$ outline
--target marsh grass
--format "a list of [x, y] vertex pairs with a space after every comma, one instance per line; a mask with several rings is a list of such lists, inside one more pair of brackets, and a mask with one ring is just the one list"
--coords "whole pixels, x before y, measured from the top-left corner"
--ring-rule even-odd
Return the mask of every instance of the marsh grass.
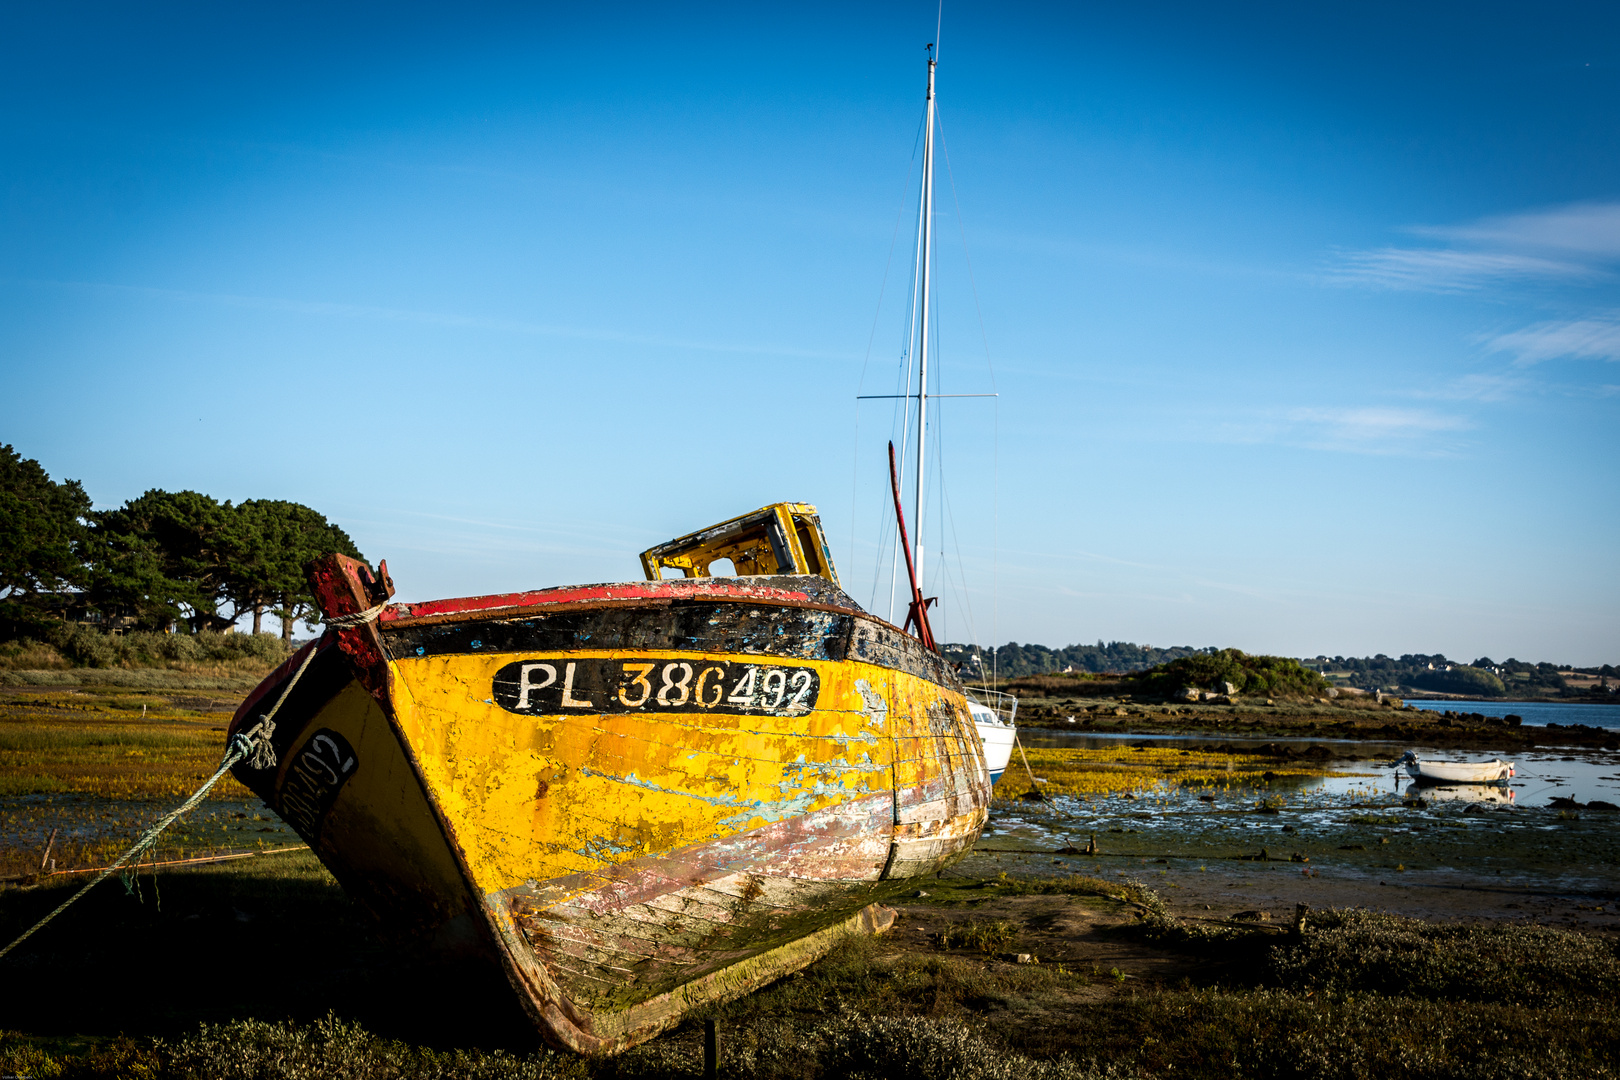
[[[101, 699], [0, 698], [0, 795], [23, 795], [47, 792], [72, 792], [115, 799], [184, 797], [216, 768], [224, 750], [226, 715], [203, 716], [195, 709], [179, 709], [163, 696], [144, 698], [117, 697]], [[214, 798], [244, 799], [247, 791], [229, 777], [216, 788]]]
[[[1317, 912], [1303, 936], [1249, 934], [1229, 946], [1242, 962], [1223, 966], [1218, 984], [1161, 986], [1047, 965], [1000, 964], [975, 953], [910, 952], [885, 939], [851, 938], [806, 970], [710, 1012], [721, 1028], [721, 1076], [735, 1080], [1118, 1080], [1180, 1077], [1336, 1080], [1614, 1077], [1620, 1033], [1614, 945], [1573, 933], [1532, 927], [1450, 927], [1352, 912]], [[0, 1036], [0, 1074], [67, 1080], [316, 1080], [671, 1080], [701, 1076], [701, 1014], [644, 1047], [607, 1061], [585, 1061], [526, 1045], [520, 1016], [490, 1027], [490, 1015], [516, 1012], [500, 975], [439, 968], [381, 939], [312, 857], [300, 855], [165, 876], [161, 907], [110, 891], [90, 898], [76, 930], [33, 948], [0, 981], [0, 1016], [34, 1034]], [[1066, 882], [1008, 878], [939, 888], [948, 906], [979, 892], [1131, 896], [1144, 915], [1138, 927], [1178, 925], [1144, 886], [1077, 875]], [[0, 894], [0, 933], [57, 901], [54, 892]]]
[[938, 941], [943, 948], [970, 947], [986, 954], [993, 955], [1006, 949], [1020, 936], [1020, 930], [1017, 925], [1004, 921], [985, 922], [971, 921], [948, 927], [938, 935]]
[[1291, 948], [1274, 951], [1270, 960], [1271, 977], [1278, 985], [1302, 991], [1371, 991], [1440, 1000], [1529, 1005], [1588, 998], [1620, 999], [1620, 957], [1615, 940], [1531, 925], [1474, 926], [1429, 924], [1420, 920], [1379, 913], [1352, 910], [1326, 912], [1312, 916], [1310, 932]]
[[1394, 814], [1352, 814], [1345, 819], [1350, 823], [1359, 825], [1376, 826], [1394, 826], [1402, 824], [1401, 818]]
[[55, 688], [88, 687], [115, 687], [160, 690], [226, 691], [241, 696], [255, 687], [269, 669], [250, 668], [241, 670], [200, 665], [189, 669], [108, 669], [76, 668], [60, 670], [0, 669], [0, 687]]
[[311, 1024], [251, 1020], [200, 1026], [194, 1033], [175, 1040], [138, 1041], [120, 1037], [98, 1045], [85, 1054], [59, 1057], [0, 1032], [0, 1069], [13, 1076], [27, 1075], [37, 1080], [73, 1080], [77, 1077], [115, 1077], [133, 1080], [405, 1080], [586, 1080], [590, 1073], [582, 1059], [548, 1050], [517, 1055], [504, 1051], [460, 1050], [440, 1051], [375, 1036], [360, 1026], [330, 1015]]
[[894, 1016], [970, 1018], [987, 1010], [1022, 1001], [1057, 1001], [1089, 984], [1089, 976], [1057, 966], [996, 964], [946, 954], [898, 952], [881, 939], [849, 938], [816, 965], [714, 1012], [730, 1026], [750, 1027], [769, 1020], [792, 1021], [802, 1027], [820, 1022], [830, 1009]]
[[[224, 750], [225, 727], [236, 696], [133, 692], [123, 688], [89, 692], [33, 691], [0, 695], [0, 877], [37, 872], [51, 830], [59, 833], [49, 853], [59, 871], [106, 864], [134, 840], [141, 830], [197, 788], [217, 767]], [[276, 823], [243, 823], [235, 830], [201, 826], [209, 812], [202, 809], [165, 837], [162, 856], [178, 858], [287, 842], [294, 838], [258, 834], [284, 832]], [[251, 794], [229, 775], [214, 788], [205, 807], [252, 800]]]
[[[1037, 786], [1043, 794], [1091, 797], [1128, 794], [1168, 793], [1181, 788], [1197, 789], [1260, 786], [1273, 782], [1328, 776], [1332, 769], [1307, 763], [1281, 762], [1275, 756], [1180, 749], [1173, 747], [1121, 747], [1101, 748], [1026, 748], [1030, 769], [1045, 782]], [[1036, 788], [1022, 768], [1009, 768], [995, 786], [995, 796], [1014, 799]]]

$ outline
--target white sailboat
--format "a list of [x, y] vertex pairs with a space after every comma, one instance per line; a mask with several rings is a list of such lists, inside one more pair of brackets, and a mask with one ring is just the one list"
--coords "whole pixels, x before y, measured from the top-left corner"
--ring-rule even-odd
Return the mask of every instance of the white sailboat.
[[1003, 692], [984, 690], [969, 690], [967, 696], [976, 729], [981, 738], [987, 766], [993, 785], [1007, 769], [1016, 740], [1016, 725], [1017, 697]]
[[[911, 393], [909, 360], [907, 366], [907, 393], [903, 395], [861, 395], [867, 398], [906, 398], [908, 414], [911, 397], [916, 399], [916, 412], [913, 517], [916, 527], [914, 543], [908, 543], [892, 442], [890, 446], [891, 474], [899, 529], [896, 540], [905, 554], [912, 595], [905, 628], [916, 626], [918, 635], [930, 649], [935, 647], [926, 612], [934, 599], [923, 600], [920, 589], [924, 568], [925, 459], [928, 403], [931, 398], [996, 396], [977, 394], [932, 395], [928, 391], [933, 282], [932, 277], [934, 157], [936, 118], [935, 81], [937, 58], [930, 43], [927, 71], [926, 112], [914, 282], [916, 289], [912, 311], [918, 366], [916, 393]], [[1010, 694], [986, 689], [968, 691], [967, 698], [993, 784], [1004, 773], [1016, 742], [1017, 698]], [[896, 559], [891, 578], [890, 608], [892, 613], [898, 564]]]

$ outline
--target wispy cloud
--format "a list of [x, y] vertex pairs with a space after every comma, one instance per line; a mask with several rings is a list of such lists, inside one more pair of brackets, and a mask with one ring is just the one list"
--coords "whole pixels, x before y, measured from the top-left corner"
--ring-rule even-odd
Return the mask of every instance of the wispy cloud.
[[1421, 408], [1381, 407], [1298, 407], [1225, 423], [1219, 435], [1225, 441], [1290, 445], [1306, 449], [1376, 455], [1445, 456], [1457, 452], [1456, 443], [1444, 437], [1473, 427], [1467, 418]]
[[1483, 341], [1487, 351], [1511, 353], [1518, 365], [1530, 365], [1558, 358], [1599, 359], [1612, 362], [1620, 361], [1620, 316], [1610, 314], [1572, 320], [1542, 322], [1517, 331], [1486, 337]]
[[1413, 398], [1455, 401], [1469, 401], [1491, 403], [1506, 401], [1523, 396], [1531, 384], [1523, 376], [1491, 373], [1471, 373], [1425, 389], [1415, 389], [1408, 392]]
[[1594, 269], [1579, 263], [1511, 253], [1444, 249], [1409, 249], [1389, 247], [1371, 251], [1345, 253], [1341, 262], [1329, 275], [1333, 280], [1397, 289], [1432, 291], [1464, 291], [1514, 279], [1533, 278], [1575, 278], [1591, 276]]
[[1465, 418], [1421, 409], [1384, 407], [1338, 408], [1294, 408], [1288, 417], [1307, 443], [1329, 448], [1352, 449], [1374, 453], [1408, 452], [1420, 441], [1436, 434], [1463, 430], [1471, 426]]
[[1468, 225], [1417, 227], [1410, 231], [1443, 240], [1511, 250], [1531, 249], [1584, 253], [1604, 259], [1620, 257], [1620, 202], [1583, 202], [1544, 210], [1488, 217]]
[[855, 353], [803, 349], [767, 343], [744, 343], [687, 339], [598, 328], [477, 316], [448, 312], [426, 311], [347, 303], [221, 293], [213, 293], [98, 282], [28, 280], [31, 285], [139, 295], [158, 299], [346, 319], [415, 324], [534, 336], [623, 343], [675, 349], [843, 361], [859, 359]]
[[1427, 246], [1394, 246], [1341, 253], [1327, 276], [1333, 282], [1406, 290], [1453, 292], [1524, 280], [1575, 280], [1607, 277], [1620, 257], [1620, 202], [1600, 203], [1587, 202], [1511, 215], [1495, 216], [1460, 225], [1410, 227], [1405, 231], [1432, 242]]

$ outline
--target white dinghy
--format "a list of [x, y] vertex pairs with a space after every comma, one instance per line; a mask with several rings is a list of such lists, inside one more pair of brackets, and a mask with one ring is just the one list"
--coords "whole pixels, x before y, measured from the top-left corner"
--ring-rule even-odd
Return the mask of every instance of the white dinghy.
[[1514, 764], [1497, 759], [1490, 762], [1452, 762], [1420, 759], [1409, 750], [1397, 763], [1397, 767], [1404, 767], [1409, 776], [1420, 781], [1439, 783], [1451, 783], [1490, 784], [1503, 783], [1515, 775]]

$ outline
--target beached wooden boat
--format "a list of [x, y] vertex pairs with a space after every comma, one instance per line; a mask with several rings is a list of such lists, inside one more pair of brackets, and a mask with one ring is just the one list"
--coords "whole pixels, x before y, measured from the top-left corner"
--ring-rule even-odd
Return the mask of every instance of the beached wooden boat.
[[1409, 750], [1398, 763], [1412, 777], [1420, 781], [1440, 783], [1492, 784], [1505, 782], [1515, 775], [1513, 763], [1496, 760], [1489, 762], [1450, 762], [1419, 759]]
[[[647, 581], [396, 605], [388, 573], [333, 554], [309, 569], [328, 630], [269, 676], [236, 713], [231, 733], [250, 731], [285, 692], [271, 738], [276, 764], [235, 772], [306, 840], [346, 889], [379, 916], [437, 943], [481, 950], [498, 960], [538, 1029], [554, 1044], [590, 1054], [619, 1051], [659, 1033], [695, 1007], [740, 995], [820, 957], [842, 933], [883, 931], [895, 916], [876, 902], [909, 878], [941, 871], [969, 850], [986, 820], [991, 783], [964, 690], [950, 664], [911, 635], [866, 613], [840, 589], [813, 506], [779, 503], [643, 553]], [[720, 559], [730, 559], [738, 577], [707, 576]]]

